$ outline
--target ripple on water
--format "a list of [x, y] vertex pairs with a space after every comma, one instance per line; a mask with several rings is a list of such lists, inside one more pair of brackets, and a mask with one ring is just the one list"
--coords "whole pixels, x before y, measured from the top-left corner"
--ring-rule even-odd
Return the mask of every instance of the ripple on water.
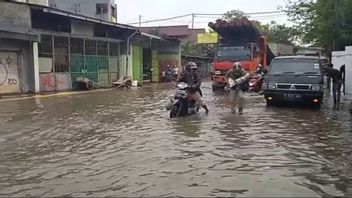
[[126, 90], [117, 90], [85, 94], [81, 96], [49, 98], [37, 100], [25, 100], [0, 103], [0, 196], [87, 196], [92, 197], [113, 196], [285, 196], [289, 197], [300, 196], [306, 197], [329, 196], [352, 196], [351, 145], [351, 123], [346, 114], [333, 112], [324, 106], [322, 111], [288, 108], [266, 108], [264, 101], [260, 96], [248, 96], [244, 116], [230, 114], [227, 93], [211, 93], [210, 83], [205, 83], [204, 96], [211, 110], [209, 116], [202, 113], [186, 118], [170, 119], [163, 107], [171, 90], [167, 85], [148, 85], [142, 89]]

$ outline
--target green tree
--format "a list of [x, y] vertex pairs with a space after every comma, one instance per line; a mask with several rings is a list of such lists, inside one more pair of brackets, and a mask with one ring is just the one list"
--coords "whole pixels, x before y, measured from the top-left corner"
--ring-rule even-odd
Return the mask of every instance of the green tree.
[[298, 1], [290, 1], [283, 9], [288, 14], [289, 18], [295, 25], [295, 27], [303, 43], [305, 43], [326, 48], [327, 53], [333, 50], [339, 50], [343, 49], [345, 45], [352, 45], [352, 15], [351, 11], [352, 7], [352, 0], [300, 0]]
[[231, 11], [227, 11], [223, 16], [222, 19], [227, 21], [228, 22], [232, 21], [234, 19], [240, 19], [244, 17], [248, 17], [247, 18], [249, 17], [243, 12], [239, 10], [229, 10]]
[[[253, 25], [264, 35], [269, 39], [269, 42], [274, 42], [278, 43], [278, 42], [290, 45], [293, 45], [293, 41], [295, 40], [296, 32], [294, 28], [288, 27], [285, 25], [280, 25], [273, 21], [273, 22], [267, 24], [263, 24], [258, 21], [254, 20], [252, 20]], [[232, 10], [225, 13], [222, 18], [228, 22], [231, 22], [232, 20], [244, 18], [244, 17], [249, 18], [245, 13], [239, 10]]]
[[296, 36], [298, 33], [294, 28], [290, 27], [288, 27], [284, 24], [277, 24], [276, 22], [272, 21], [270, 24], [262, 25], [264, 30], [263, 34], [267, 36], [269, 40], [269, 42], [283, 43], [284, 44], [290, 45], [294, 45], [294, 41], [296, 40]]

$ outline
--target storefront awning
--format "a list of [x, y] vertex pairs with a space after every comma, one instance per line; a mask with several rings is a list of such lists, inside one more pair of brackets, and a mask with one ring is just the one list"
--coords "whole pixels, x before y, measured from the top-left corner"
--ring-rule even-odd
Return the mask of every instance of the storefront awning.
[[140, 32], [140, 36], [141, 35], [145, 37], [152, 38], [150, 39], [164, 40], [164, 39], [158, 36], [146, 33], [142, 32]]

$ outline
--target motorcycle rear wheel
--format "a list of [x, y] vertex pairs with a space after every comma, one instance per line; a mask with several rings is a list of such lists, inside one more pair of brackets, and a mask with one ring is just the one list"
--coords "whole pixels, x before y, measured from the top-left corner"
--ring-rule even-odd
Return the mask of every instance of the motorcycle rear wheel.
[[170, 118], [173, 118], [177, 116], [177, 106], [173, 106], [171, 110], [170, 111]]

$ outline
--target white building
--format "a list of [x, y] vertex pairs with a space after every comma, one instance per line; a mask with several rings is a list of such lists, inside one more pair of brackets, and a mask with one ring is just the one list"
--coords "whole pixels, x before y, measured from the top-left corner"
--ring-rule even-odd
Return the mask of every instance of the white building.
[[332, 53], [332, 63], [334, 64], [334, 68], [339, 69], [343, 65], [345, 65], [346, 71], [346, 79], [345, 83], [346, 89], [346, 94], [347, 98], [352, 99], [352, 46], [347, 46], [345, 50], [346, 51], [336, 51]]

